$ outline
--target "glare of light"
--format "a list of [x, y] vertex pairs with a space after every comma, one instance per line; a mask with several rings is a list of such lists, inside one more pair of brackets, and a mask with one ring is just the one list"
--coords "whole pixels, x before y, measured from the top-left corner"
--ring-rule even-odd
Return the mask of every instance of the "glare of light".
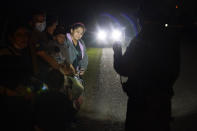
[[116, 29], [115, 28], [112, 32], [112, 37], [111, 35], [112, 39], [112, 40], [117, 41], [121, 40], [122, 35], [121, 31], [120, 31]]
[[176, 9], [178, 9], [178, 5], [176, 5]]
[[106, 39], [107, 33], [103, 30], [99, 30], [101, 31], [98, 31], [97, 35], [97, 39], [100, 40], [104, 41]]
[[165, 27], [168, 27], [168, 24], [165, 24]]

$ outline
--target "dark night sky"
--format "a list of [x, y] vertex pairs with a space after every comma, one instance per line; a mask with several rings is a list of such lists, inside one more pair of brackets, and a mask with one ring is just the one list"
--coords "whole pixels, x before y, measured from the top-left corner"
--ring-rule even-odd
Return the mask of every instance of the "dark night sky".
[[[70, 24], [74, 22], [80, 21], [86, 23], [94, 19], [95, 16], [104, 12], [116, 11], [117, 12], [125, 12], [128, 14], [132, 13], [132, 10], [137, 7], [137, 6], [136, 2], [140, 0], [95, 0], [97, 1], [91, 0], [39, 0], [15, 0], [17, 1], [6, 0], [6, 1], [0, 3], [1, 13], [1, 18], [6, 18], [4, 17], [12, 15], [15, 11], [15, 15], [18, 12], [23, 12], [28, 13], [28, 10], [37, 8], [46, 10], [48, 14], [54, 14], [58, 16], [61, 20], [67, 24]], [[178, 3], [181, 10], [182, 21], [186, 22], [192, 22], [197, 21], [197, 15], [194, 2], [196, 0], [177, 0]], [[167, 1], [173, 1], [171, 0], [164, 0]], [[150, 0], [153, 1], [155, 0]]]
[[[137, 7], [136, 1], [140, 1], [138, 0], [22, 0], [24, 1], [18, 0], [14, 1], [8, 0], [4, 0], [4, 3], [2, 0], [0, 5], [1, 7], [1, 13], [4, 14], [8, 13], [15, 9], [14, 13], [15, 12], [22, 9], [26, 10], [37, 7], [36, 8], [44, 9], [45, 11], [53, 13], [58, 14], [61, 16], [67, 16], [70, 20], [73, 19], [85, 19], [90, 16], [94, 15], [97, 13], [105, 11], [117, 10], [120, 11], [126, 11], [128, 14], [133, 8]], [[185, 16], [187, 16], [187, 19], [192, 16], [192, 19], [197, 19], [195, 11], [196, 12], [197, 12], [195, 8], [195, 0], [177, 0], [177, 4], [178, 3], [182, 13]], [[173, 1], [171, 0], [164, 0], [167, 1]], [[150, 0], [153, 1], [155, 0]]]
[[21, 14], [17, 12], [29, 13], [28, 12], [28, 10], [34, 9], [36, 8], [45, 10], [49, 14], [53, 14], [59, 16], [59, 18], [67, 24], [71, 24], [74, 22], [80, 21], [86, 23], [87, 23], [93, 19], [96, 15], [100, 13], [114, 11], [118, 11], [122, 12], [127, 11], [134, 7], [135, 7], [135, 0], [132, 1], [134, 2], [130, 2], [129, 0], [118, 1], [110, 0], [100, 0], [96, 1], [92, 0], [69, 0], [71, 1], [65, 0], [31, 0], [15, 1], [7, 0], [7, 1], [1, 4], [1, 17], [5, 18], [5, 17], [13, 15], [13, 13], [17, 14]]

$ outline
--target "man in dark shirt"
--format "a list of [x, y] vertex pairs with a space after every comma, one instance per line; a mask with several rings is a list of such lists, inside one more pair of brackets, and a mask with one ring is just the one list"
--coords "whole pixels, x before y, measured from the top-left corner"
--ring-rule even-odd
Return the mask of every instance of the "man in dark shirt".
[[121, 48], [119, 44], [114, 44], [114, 67], [117, 73], [123, 76], [128, 76], [128, 81], [123, 84], [123, 88], [129, 97], [127, 107], [127, 113], [125, 126], [127, 131], [145, 131], [149, 130], [154, 131], [170, 131], [171, 105], [171, 99], [173, 95], [173, 90], [172, 88], [179, 74], [179, 42], [178, 33], [175, 29], [171, 28], [166, 28], [165, 23], [169, 14], [165, 17], [165, 12], [160, 12], [157, 6], [166, 6], [164, 2], [154, 6], [149, 0], [147, 4], [145, 1], [142, 10], [143, 17], [141, 19], [142, 29], [140, 33], [132, 40], [123, 56], [122, 53]]
[[32, 129], [32, 114], [30, 102], [31, 98], [31, 93], [29, 93], [25, 85], [29, 82], [28, 81], [32, 74], [31, 65], [31, 58], [28, 52], [27, 45], [29, 38], [29, 32], [26, 26], [19, 24], [15, 21], [16, 22], [9, 25], [8, 32], [8, 41], [7, 45], [9, 46], [0, 49], [0, 62], [1, 60], [0, 69], [1, 74], [0, 77], [0, 94], [2, 102], [1, 108], [2, 113], [1, 121], [3, 122], [1, 128], [6, 131], [9, 130], [13, 130], [28, 131]]

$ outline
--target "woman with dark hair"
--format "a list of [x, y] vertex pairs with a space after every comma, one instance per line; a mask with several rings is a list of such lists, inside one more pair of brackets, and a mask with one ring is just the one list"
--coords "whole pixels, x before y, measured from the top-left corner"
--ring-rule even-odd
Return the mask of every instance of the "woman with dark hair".
[[[84, 24], [80, 23], [76, 23], [71, 26], [70, 33], [67, 33], [66, 38], [67, 36], [66, 42], [65, 40], [67, 47], [68, 57], [67, 59], [70, 64], [73, 65], [74, 68], [76, 72], [79, 77], [83, 75], [84, 75], [85, 70], [87, 69], [88, 63], [88, 57], [86, 51], [86, 47], [83, 40], [81, 39], [85, 32], [85, 28]], [[74, 93], [72, 97], [72, 98], [77, 108], [80, 109], [80, 105], [82, 104], [83, 99], [82, 95], [84, 88], [81, 88], [80, 84], [76, 86], [73, 86], [77, 83], [83, 83], [81, 82], [82, 80], [80, 79], [76, 79], [73, 81], [75, 81], [73, 85], [72, 92], [79, 92], [81, 93], [77, 95]], [[75, 76], [74, 78], [76, 78]], [[76, 82], [77, 81], [79, 82]]]
[[68, 47], [68, 59], [70, 63], [71, 64], [73, 65], [77, 73], [79, 73], [79, 75], [84, 75], [85, 70], [87, 69], [88, 63], [88, 57], [86, 51], [86, 47], [83, 40], [81, 39], [84, 34], [86, 29], [85, 28], [84, 24], [80, 23], [76, 23], [71, 26], [70, 33], [67, 33], [67, 37], [66, 44]]

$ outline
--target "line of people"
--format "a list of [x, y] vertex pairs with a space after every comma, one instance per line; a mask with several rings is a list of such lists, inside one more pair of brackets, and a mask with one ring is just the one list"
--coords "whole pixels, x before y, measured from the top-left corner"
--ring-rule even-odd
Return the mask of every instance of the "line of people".
[[2, 103], [2, 114], [4, 114], [2, 118], [3, 123], [2, 129], [7, 130], [22, 130], [26, 131], [31, 130], [41, 131], [64, 130], [69, 128], [70, 124], [74, 119], [77, 112], [78, 112], [83, 101], [83, 97], [84, 87], [82, 77], [87, 69], [88, 63], [88, 58], [84, 41], [81, 39], [85, 32], [85, 27], [83, 23], [76, 23], [71, 26], [69, 34], [67, 33], [64, 27], [59, 25], [57, 19], [50, 20], [46, 19], [46, 13], [41, 11], [37, 11], [32, 14], [31, 18], [28, 22], [14, 19], [8, 26], [6, 36], [6, 47], [1, 47], [0, 52], [0, 62], [1, 60], [0, 69], [1, 74], [0, 77], [0, 91]]

